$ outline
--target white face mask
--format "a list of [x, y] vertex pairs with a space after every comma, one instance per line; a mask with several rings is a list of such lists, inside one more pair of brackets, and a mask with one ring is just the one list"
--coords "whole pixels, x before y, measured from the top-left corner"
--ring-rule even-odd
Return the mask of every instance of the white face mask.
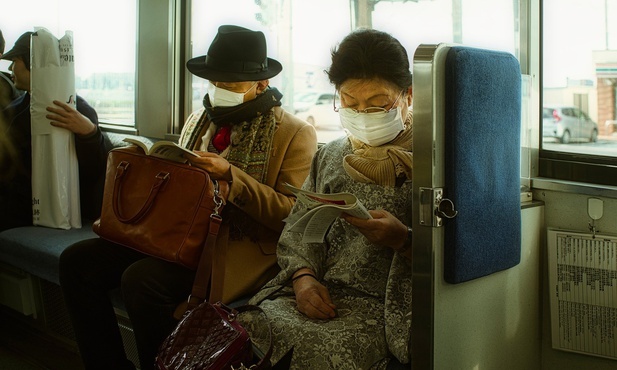
[[238, 93], [227, 90], [216, 86], [212, 83], [208, 83], [208, 96], [212, 107], [233, 107], [242, 104], [244, 101], [244, 97], [257, 83], [256, 81], [246, 92], [242, 93]]
[[342, 126], [350, 132], [354, 137], [371, 146], [379, 146], [393, 140], [404, 128], [404, 123], [402, 119], [402, 111], [400, 106], [387, 112], [367, 113], [358, 113], [348, 108], [339, 108], [339, 115]]

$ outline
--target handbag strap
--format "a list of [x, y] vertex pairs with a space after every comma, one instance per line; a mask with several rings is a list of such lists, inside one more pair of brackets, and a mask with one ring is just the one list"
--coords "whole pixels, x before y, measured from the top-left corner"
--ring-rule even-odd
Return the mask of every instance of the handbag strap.
[[287, 286], [287, 284], [293, 280], [291, 278], [286, 281], [279, 287], [270, 293], [265, 297], [261, 299], [255, 304], [247, 304], [237, 307], [233, 309], [239, 313], [249, 311], [258, 311], [265, 316], [268, 324], [269, 334], [269, 342], [268, 349], [264, 355], [257, 364], [250, 369], [260, 370], [266, 368], [262, 366], [268, 365], [273, 351], [273, 337], [271, 324], [267, 317], [266, 313], [258, 305], [265, 300], [273, 297], [274, 296]]
[[223, 291], [224, 284], [223, 283], [225, 275], [229, 233], [229, 224], [226, 223], [221, 226], [221, 231], [214, 247], [214, 252], [211, 261], [212, 270], [211, 271], [211, 281], [208, 299], [209, 302], [215, 302], [222, 301], [224, 292]]
[[215, 217], [211, 216], [208, 234], [204, 247], [201, 254], [199, 263], [192, 288], [191, 295], [189, 296], [187, 310], [192, 309], [205, 300], [210, 282], [212, 270], [212, 260], [214, 256], [215, 246], [217, 237], [222, 220], [221, 216]]
[[273, 342], [271, 325], [264, 311], [260, 307], [256, 305], [247, 304], [232, 309], [240, 313], [250, 311], [258, 311], [265, 316], [266, 316], [266, 320], [268, 324], [269, 332], [269, 342], [268, 349], [261, 359], [251, 368], [256, 370], [265, 369], [265, 366], [270, 363], [270, 359], [273, 351]]
[[210, 216], [209, 229], [200, 258], [196, 272], [195, 277], [190, 296], [189, 295], [186, 311], [193, 309], [202, 302], [205, 301], [210, 283], [212, 274], [212, 265], [214, 257], [217, 238], [222, 222], [222, 218], [218, 210], [223, 206], [223, 201], [219, 194], [219, 186], [217, 181], [213, 179], [214, 187], [214, 194], [215, 208]]

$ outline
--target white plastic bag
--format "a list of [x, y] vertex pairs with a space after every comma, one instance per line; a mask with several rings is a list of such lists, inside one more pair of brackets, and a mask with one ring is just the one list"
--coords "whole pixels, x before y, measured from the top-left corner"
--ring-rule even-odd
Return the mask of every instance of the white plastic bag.
[[33, 224], [42, 226], [65, 229], [81, 227], [78, 161], [75, 150], [74, 134], [68, 130], [51, 126], [49, 118], [44, 117], [49, 113], [46, 108], [54, 105], [53, 100], [63, 101], [76, 109], [76, 100], [73, 47], [73, 36], [71, 31], [67, 31], [61, 39], [57, 39], [47, 29], [39, 28], [31, 38], [31, 101], [30, 106], [32, 134], [32, 188]]

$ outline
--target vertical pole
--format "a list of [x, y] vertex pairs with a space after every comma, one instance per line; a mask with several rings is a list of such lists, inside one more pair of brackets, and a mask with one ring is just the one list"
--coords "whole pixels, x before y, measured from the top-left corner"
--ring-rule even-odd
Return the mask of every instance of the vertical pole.
[[363, 28], [372, 28], [372, 12], [374, 9], [374, 0], [350, 0], [353, 4], [353, 8], [352, 29]]
[[463, 43], [462, 17], [462, 0], [452, 0], [452, 14], [453, 20], [452, 18], [453, 26], [453, 42], [459, 44]]

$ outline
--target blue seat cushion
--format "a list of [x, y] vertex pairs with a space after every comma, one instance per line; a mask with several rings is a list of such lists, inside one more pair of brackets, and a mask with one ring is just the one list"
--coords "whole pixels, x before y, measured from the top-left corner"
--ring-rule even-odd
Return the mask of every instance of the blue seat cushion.
[[446, 58], [445, 173], [446, 197], [452, 200], [459, 214], [453, 219], [445, 221], [444, 248], [444, 279], [450, 283], [459, 283], [491, 274], [517, 265], [520, 261], [521, 246], [520, 187], [521, 75], [518, 60], [510, 53], [463, 47], [451, 47]]
[[59, 284], [58, 265], [60, 254], [69, 246], [81, 240], [98, 237], [92, 230], [92, 223], [86, 223], [79, 229], [64, 230], [37, 226], [29, 226], [10, 229], [0, 232], [0, 260], [48, 281]]

